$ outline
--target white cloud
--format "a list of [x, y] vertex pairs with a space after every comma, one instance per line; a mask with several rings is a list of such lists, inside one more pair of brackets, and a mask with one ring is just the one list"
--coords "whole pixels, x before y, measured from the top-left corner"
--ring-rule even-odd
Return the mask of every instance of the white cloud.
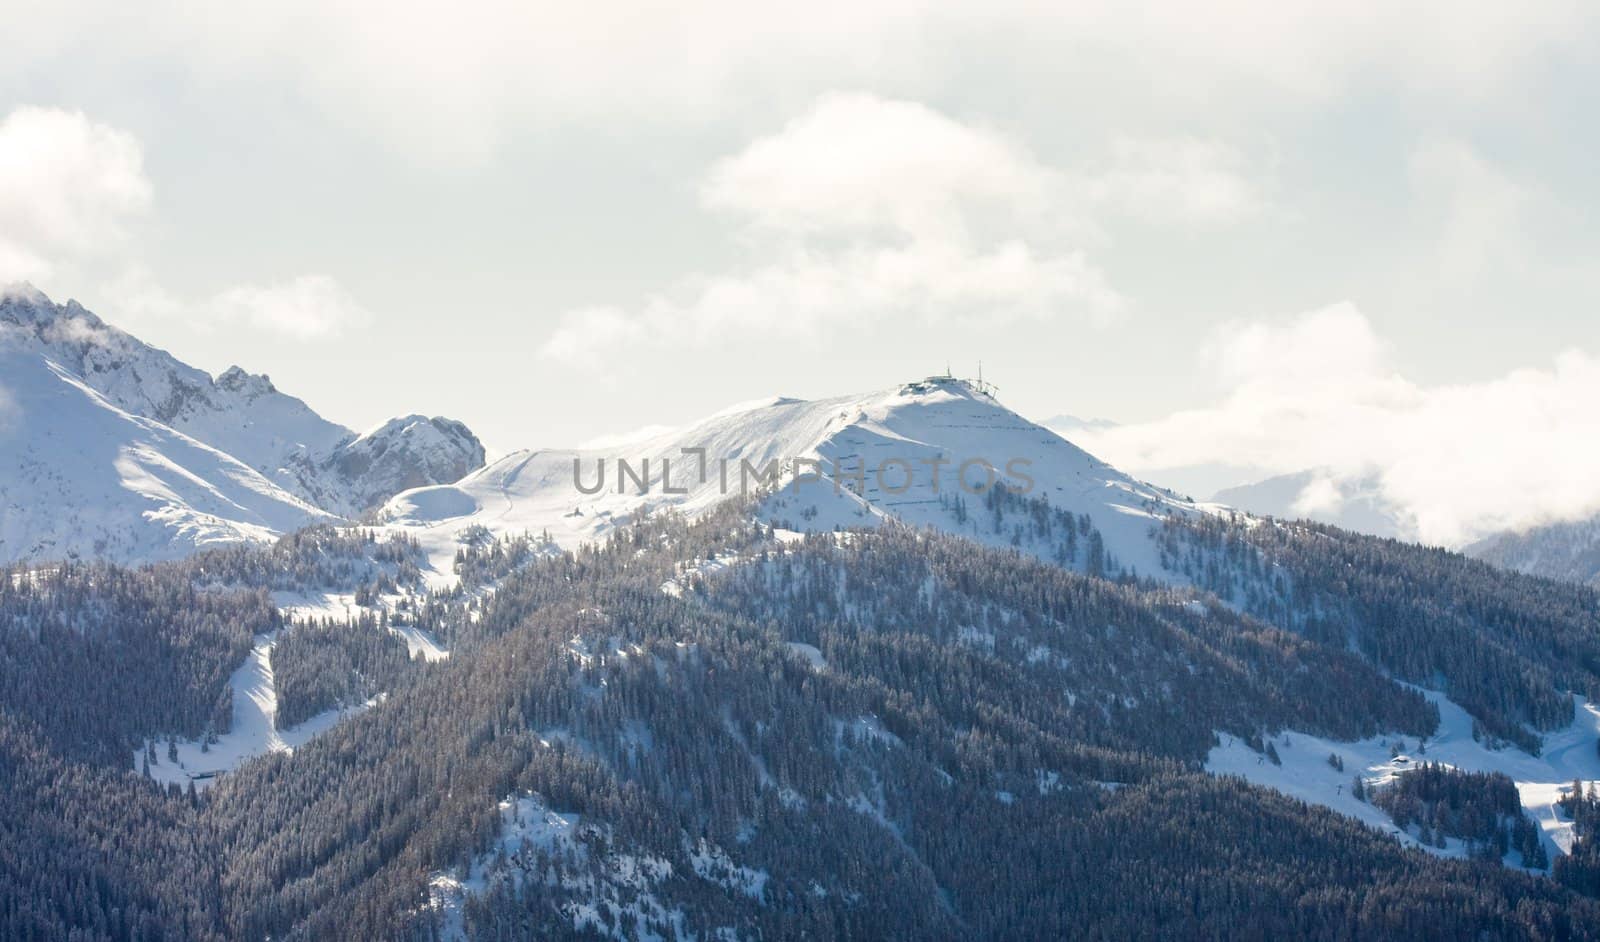
[[1308, 517], [1319, 514], [1336, 514], [1345, 501], [1345, 495], [1339, 485], [1339, 481], [1333, 475], [1323, 472], [1313, 476], [1293, 501], [1292, 508], [1296, 514]]
[[832, 330], [872, 322], [912, 329], [952, 323], [998, 324], [1069, 319], [1103, 325], [1127, 308], [1127, 301], [1077, 243], [1103, 241], [1094, 207], [1165, 221], [1227, 223], [1258, 211], [1265, 205], [1238, 152], [1220, 143], [1188, 138], [1172, 141], [1119, 140], [1104, 166], [1067, 170], [1044, 165], [1021, 143], [995, 130], [957, 120], [922, 104], [859, 93], [830, 93], [783, 127], [712, 164], [699, 191], [703, 207], [731, 218], [761, 261], [737, 271], [685, 278], [628, 312], [613, 306], [567, 312], [540, 352], [546, 358], [596, 364], [625, 343], [705, 345], [749, 334], [813, 340]]
[[555, 332], [539, 350], [542, 357], [599, 366], [609, 353], [626, 344], [701, 346], [753, 336], [810, 342], [827, 338], [832, 331], [889, 325], [911, 330], [952, 322], [1003, 323], [1022, 319], [1041, 320], [1065, 313], [1100, 318], [1113, 317], [1124, 301], [1080, 253], [1041, 256], [1023, 242], [1013, 241], [980, 250], [957, 244], [920, 241], [901, 246], [860, 246], [837, 252], [790, 251], [773, 263], [729, 274], [686, 279], [669, 292], [649, 298], [635, 314], [611, 308], [589, 308], [565, 314]]
[[165, 4], [134, 14], [118, 3], [89, 1], [44, 11], [21, 26], [16, 57], [0, 63], [0, 70], [53, 68], [70, 59], [118, 73], [144, 74], [150, 63], [184, 62], [187, 72], [209, 85], [246, 89], [270, 83], [344, 123], [359, 123], [402, 145], [407, 155], [429, 161], [470, 165], [492, 158], [512, 128], [567, 123], [720, 121], [736, 106], [799, 86], [801, 96], [816, 93], [818, 81], [922, 73], [922, 47], [915, 30], [937, 12], [923, 0], [895, 0], [866, 4], [832, 0], [791, 7], [708, 0], [669, 4], [533, 4], [504, 0], [461, 0], [444, 16], [434, 7], [363, 0], [288, 0], [223, 9], [193, 4]]
[[[1225, 384], [1244, 387], [1265, 385], [1277, 388], [1299, 389], [1315, 383], [1345, 384], [1350, 376], [1371, 377], [1383, 374], [1389, 353], [1385, 344], [1375, 333], [1365, 316], [1352, 304], [1345, 302], [1301, 315], [1286, 324], [1235, 321], [1218, 326], [1200, 353]], [[1323, 369], [1307, 369], [1312, 362]]]
[[48, 277], [59, 265], [111, 254], [125, 243], [130, 223], [146, 212], [151, 202], [152, 188], [144, 173], [140, 143], [128, 133], [91, 121], [83, 113], [23, 106], [10, 112], [0, 123], [0, 282]]
[[1241, 151], [1221, 141], [1189, 137], [1143, 140], [1123, 137], [1114, 142], [1111, 160], [1103, 171], [1088, 181], [1088, 188], [1097, 201], [1141, 218], [1159, 222], [1174, 220], [1197, 224], [1228, 224], [1262, 213], [1268, 204], [1259, 182], [1267, 171], [1254, 167]]
[[270, 286], [240, 286], [222, 292], [203, 307], [170, 294], [141, 263], [131, 259], [130, 226], [151, 209], [153, 188], [143, 169], [143, 147], [133, 135], [94, 121], [79, 112], [21, 106], [0, 121], [0, 283], [49, 278], [67, 267], [75, 271], [91, 260], [118, 268], [122, 273], [107, 285], [119, 320], [132, 326], [176, 319], [203, 330], [220, 323], [239, 323], [301, 339], [336, 336], [347, 328], [369, 324], [371, 316], [332, 277], [308, 274]]
[[974, 209], [993, 205], [1023, 215], [1058, 204], [1065, 181], [1039, 163], [1023, 147], [994, 132], [959, 122], [921, 104], [856, 93], [823, 95], [812, 108], [775, 133], [714, 164], [701, 193], [709, 208], [728, 211], [772, 230], [801, 234], [825, 234], [853, 230], [888, 230], [914, 237], [961, 231], [963, 218]]
[[460, 0], [445, 17], [429, 6], [361, 0], [298, 0], [229, 7], [176, 3], [135, 10], [103, 0], [54, 5], [19, 23], [2, 69], [97, 68], [140, 75], [150, 62], [175, 63], [208, 85], [273, 81], [343, 120], [366, 121], [421, 154], [471, 160], [491, 154], [508, 127], [521, 123], [716, 120], [755, 102], [800, 101], [831, 86], [872, 83], [896, 94], [925, 94], [963, 76], [973, 59], [1017, 61], [1019, 74], [1047, 74], [1062, 61], [1123, 63], [1110, 87], [1093, 89], [1125, 107], [1133, 97], [1172, 101], [1178, 108], [1247, 109], [1264, 101], [1305, 101], [1373, 82], [1468, 105], [1496, 96], [1519, 104], [1514, 77], [1565, 61], [1594, 58], [1592, 6], [1579, 0], [1540, 0], [1514, 5], [1476, 0], [1350, 0], [1346, 2], [1239, 0], [1194, 4], [1115, 0], [1003, 0], [979, 5], [943, 0], [824, 1], [791, 6], [708, 0], [663, 4], [531, 4], [502, 0]]
[[540, 351], [548, 358], [594, 362], [621, 343], [704, 345], [750, 335], [815, 340], [836, 329], [874, 324], [913, 330], [942, 323], [1000, 323], [1072, 318], [1100, 323], [1117, 315], [1126, 302], [1082, 251], [1065, 244], [1065, 233], [1077, 228], [1068, 178], [1039, 164], [1025, 148], [997, 133], [963, 124], [922, 105], [857, 94], [823, 96], [801, 117], [711, 167], [701, 192], [705, 207], [731, 215], [742, 226], [761, 261], [736, 271], [685, 278], [628, 313], [610, 306], [569, 312]]
[[1218, 332], [1207, 358], [1227, 392], [1219, 402], [1154, 421], [1080, 432], [1075, 440], [1112, 463], [1154, 477], [1162, 470], [1216, 463], [1251, 465], [1282, 473], [1325, 467], [1321, 485], [1300, 499], [1312, 506], [1337, 497], [1337, 483], [1374, 475], [1383, 499], [1400, 509], [1425, 541], [1457, 546], [1494, 531], [1586, 516], [1600, 509], [1600, 409], [1600, 358], [1574, 350], [1561, 355], [1548, 367], [1523, 369], [1486, 382], [1427, 386], [1398, 375], [1370, 323], [1352, 306], [1345, 304], [1303, 315], [1285, 324], [1238, 324]]
[[630, 335], [636, 332], [634, 319], [614, 308], [592, 307], [566, 312], [555, 330], [539, 349], [540, 355], [554, 360], [594, 367], [603, 365], [602, 355], [608, 348], [628, 342]]
[[303, 340], [337, 337], [349, 329], [369, 325], [374, 318], [336, 281], [327, 275], [302, 275], [287, 281], [264, 286], [250, 285], [234, 287], [219, 294], [207, 307], [223, 322], [241, 322], [260, 330]]
[[334, 277], [313, 273], [266, 285], [249, 284], [230, 287], [201, 301], [172, 294], [142, 265], [130, 264], [104, 288], [108, 311], [120, 326], [134, 332], [157, 331], [175, 324], [199, 333], [210, 333], [222, 328], [244, 328], [304, 341], [335, 338], [351, 330], [369, 326], [375, 319]]

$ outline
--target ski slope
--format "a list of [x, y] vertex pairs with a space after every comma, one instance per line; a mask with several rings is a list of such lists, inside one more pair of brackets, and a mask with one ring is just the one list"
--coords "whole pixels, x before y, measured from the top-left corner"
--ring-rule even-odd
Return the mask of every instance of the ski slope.
[[[207, 744], [196, 739], [176, 742], [177, 761], [170, 760], [167, 740], [150, 743], [157, 760], [149, 764], [150, 776], [158, 782], [186, 786], [192, 781], [200, 790], [208, 787], [223, 774], [234, 770], [252, 758], [271, 753], [291, 753], [347, 717], [371, 706], [372, 702], [350, 708], [325, 711], [296, 726], [282, 730], [275, 727], [278, 701], [271, 663], [271, 651], [276, 638], [272, 635], [258, 635], [250, 654], [229, 679], [234, 698], [230, 731], [217, 737], [217, 742]], [[143, 770], [147, 753], [145, 745], [133, 752], [133, 769]]]

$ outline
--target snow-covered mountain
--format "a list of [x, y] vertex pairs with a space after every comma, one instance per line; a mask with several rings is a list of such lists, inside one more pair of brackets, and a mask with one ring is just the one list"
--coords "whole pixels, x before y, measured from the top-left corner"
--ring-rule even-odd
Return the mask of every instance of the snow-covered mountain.
[[450, 420], [405, 416], [362, 435], [323, 418], [299, 399], [280, 393], [268, 379], [234, 367], [214, 378], [106, 323], [73, 301], [58, 305], [31, 287], [0, 288], [0, 431], [6, 446], [0, 464], [0, 502], [6, 509], [0, 560], [42, 559], [74, 553], [101, 555], [124, 561], [171, 557], [210, 542], [271, 536], [321, 519], [355, 516], [404, 488], [457, 479], [483, 464], [484, 448], [464, 425]]
[[1228, 488], [1217, 492], [1211, 500], [1254, 514], [1291, 520], [1308, 519], [1375, 536], [1412, 540], [1416, 538], [1415, 528], [1401, 508], [1386, 498], [1375, 474], [1343, 475], [1324, 468], [1275, 476], [1252, 484]]
[[388, 420], [371, 430], [342, 442], [334, 449], [321, 453], [295, 452], [289, 456], [287, 468], [318, 504], [350, 517], [381, 505], [392, 495], [413, 488], [457, 480], [484, 466], [485, 448], [465, 424], [448, 418], [408, 415]]
[[1113, 469], [1051, 431], [1008, 410], [973, 383], [938, 377], [872, 393], [813, 401], [776, 398], [735, 406], [687, 427], [627, 445], [601, 449], [516, 451], [456, 483], [407, 491], [389, 502], [380, 517], [409, 531], [436, 553], [453, 552], [460, 532], [479, 525], [495, 533], [548, 533], [557, 543], [569, 546], [604, 535], [644, 510], [671, 509], [694, 515], [727, 499], [762, 491], [763, 474], [776, 468], [778, 487], [763, 497], [762, 516], [798, 530], [829, 530], [895, 519], [1047, 555], [1051, 549], [1014, 521], [1000, 525], [982, 493], [991, 477], [1024, 501], [1043, 497], [1052, 509], [1090, 519], [1112, 557], [1125, 569], [1154, 574], [1161, 570], [1150, 534], [1163, 514], [1197, 512], [1202, 506]]
[[209, 544], [268, 538], [330, 516], [281, 488], [235, 458], [156, 421], [127, 412], [56, 363], [0, 345], [0, 388], [4, 388], [5, 411], [0, 437], [0, 560], [98, 557], [121, 561], [173, 558]]
[[1504, 568], [1539, 576], [1600, 586], [1600, 515], [1583, 520], [1550, 524], [1523, 531], [1497, 534], [1465, 547], [1466, 554]]

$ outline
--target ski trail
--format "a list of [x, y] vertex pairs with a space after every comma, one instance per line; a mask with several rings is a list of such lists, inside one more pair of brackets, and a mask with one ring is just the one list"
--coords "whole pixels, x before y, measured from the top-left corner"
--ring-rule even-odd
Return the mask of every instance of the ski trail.
[[495, 520], [501, 520], [511, 515], [515, 508], [515, 502], [510, 495], [510, 489], [530, 462], [540, 454], [536, 451], [530, 453], [526, 458], [500, 480], [500, 489], [502, 497], [506, 502], [506, 508]]
[[[201, 740], [178, 741], [172, 748], [161, 738], [150, 744], [156, 760], [149, 765], [150, 776], [159, 782], [186, 785], [192, 781], [198, 788], [206, 788], [220, 775], [233, 771], [253, 757], [274, 753], [291, 753], [347, 717], [370, 707], [374, 701], [342, 709], [327, 710], [288, 730], [277, 729], [278, 695], [270, 657], [277, 638], [275, 634], [256, 635], [250, 653], [228, 680], [233, 692], [231, 729], [209, 744]], [[133, 769], [142, 770], [148, 754], [143, 746], [133, 752]]]

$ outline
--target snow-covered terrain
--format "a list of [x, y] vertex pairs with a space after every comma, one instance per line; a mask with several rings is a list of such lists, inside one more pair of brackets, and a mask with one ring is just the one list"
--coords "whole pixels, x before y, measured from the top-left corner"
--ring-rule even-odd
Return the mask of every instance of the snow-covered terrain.
[[91, 554], [126, 563], [172, 557], [212, 543], [271, 537], [316, 521], [355, 515], [408, 487], [458, 479], [484, 462], [483, 447], [465, 426], [447, 419], [406, 416], [361, 435], [319, 416], [302, 401], [277, 391], [268, 379], [233, 368], [214, 378], [111, 326], [72, 301], [60, 306], [26, 285], [0, 289], [0, 505], [6, 509], [0, 537], [0, 562]]
[[[276, 635], [259, 635], [245, 660], [229, 679], [233, 702], [230, 730], [212, 742], [183, 740], [176, 743], [177, 761], [168, 759], [168, 740], [151, 741], [134, 752], [134, 768], [143, 771], [148, 747], [157, 759], [149, 764], [150, 775], [159, 782], [174, 782], [185, 785], [192, 779], [202, 788], [250, 759], [273, 752], [291, 752], [335, 726], [338, 722], [375, 704], [375, 700], [349, 708], [326, 711], [286, 730], [276, 727], [278, 695], [270, 659]], [[311, 593], [275, 592], [272, 599], [287, 621], [326, 619], [341, 621], [387, 611], [393, 620], [389, 630], [406, 642], [410, 656], [431, 662], [448, 658], [450, 652], [427, 632], [394, 616], [404, 596], [385, 596], [366, 606], [356, 604], [354, 594], [333, 592]]]
[[408, 489], [456, 480], [483, 466], [486, 451], [466, 425], [448, 418], [410, 415], [391, 419], [307, 463], [304, 479], [307, 487], [319, 496], [319, 504], [349, 516], [382, 504], [388, 497]]
[[401, 593], [379, 596], [372, 605], [358, 605], [354, 592], [275, 592], [272, 599], [288, 621], [309, 621], [323, 619], [346, 621], [365, 615], [385, 614], [389, 620], [389, 631], [406, 642], [410, 656], [432, 662], [449, 658], [449, 651], [431, 634], [410, 622], [407, 615], [402, 612], [402, 603], [418, 601], [415, 594]]
[[[1542, 753], [1536, 757], [1511, 746], [1491, 750], [1473, 737], [1473, 719], [1464, 709], [1436, 691], [1420, 691], [1440, 709], [1441, 725], [1419, 750], [1416, 738], [1388, 735], [1347, 743], [1291, 731], [1271, 739], [1282, 764], [1278, 765], [1237, 738], [1221, 733], [1222, 744], [1210, 752], [1205, 767], [1213, 773], [1236, 775], [1307, 802], [1328, 807], [1394, 834], [1404, 843], [1449, 856], [1461, 855], [1461, 843], [1452, 839], [1445, 850], [1422, 844], [1398, 830], [1385, 811], [1358, 799], [1351, 788], [1358, 774], [1368, 786], [1383, 785], [1399, 772], [1423, 762], [1437, 762], [1469, 772], [1502, 772], [1515, 781], [1523, 806], [1541, 827], [1550, 860], [1569, 851], [1574, 839], [1571, 823], [1555, 804], [1576, 779], [1591, 784], [1600, 778], [1600, 708], [1576, 697], [1572, 724], [1544, 735]], [[1328, 761], [1330, 754], [1340, 757], [1344, 769], [1334, 768]]]
[[[687, 866], [657, 854], [616, 846], [609, 825], [585, 821], [580, 815], [552, 810], [539, 795], [523, 794], [506, 798], [498, 804], [502, 828], [490, 850], [474, 858], [466, 868], [434, 873], [429, 882], [429, 907], [441, 914], [442, 939], [466, 939], [464, 910], [469, 899], [484, 897], [494, 887], [538, 881], [570, 898], [559, 909], [575, 931], [603, 938], [655, 940], [696, 938], [685, 924], [685, 911], [668, 897], [668, 882], [675, 877], [693, 876], [724, 891], [761, 902], [769, 877], [766, 872], [741, 866], [722, 848], [702, 838], [684, 848]], [[732, 927], [721, 927], [714, 937], [728, 940], [740, 938]]]
[[[571, 546], [600, 537], [646, 510], [670, 509], [694, 515], [733, 497], [764, 494], [761, 516], [797, 530], [814, 531], [876, 524], [887, 519], [940, 528], [994, 545], [1013, 545], [1013, 533], [988, 526], [981, 493], [991, 481], [1011, 488], [1024, 499], [1045, 498], [1053, 508], [1089, 517], [1122, 567], [1157, 576], [1162, 571], [1149, 533], [1163, 514], [1206, 509], [1117, 471], [1045, 428], [1010, 411], [973, 383], [939, 377], [876, 392], [815, 401], [775, 398], [726, 409], [696, 424], [642, 441], [604, 449], [517, 451], [454, 484], [410, 490], [389, 501], [380, 518], [417, 538], [444, 571], [462, 530], [479, 525], [499, 534], [546, 533], [560, 545]], [[763, 490], [773, 471], [777, 488]]]

